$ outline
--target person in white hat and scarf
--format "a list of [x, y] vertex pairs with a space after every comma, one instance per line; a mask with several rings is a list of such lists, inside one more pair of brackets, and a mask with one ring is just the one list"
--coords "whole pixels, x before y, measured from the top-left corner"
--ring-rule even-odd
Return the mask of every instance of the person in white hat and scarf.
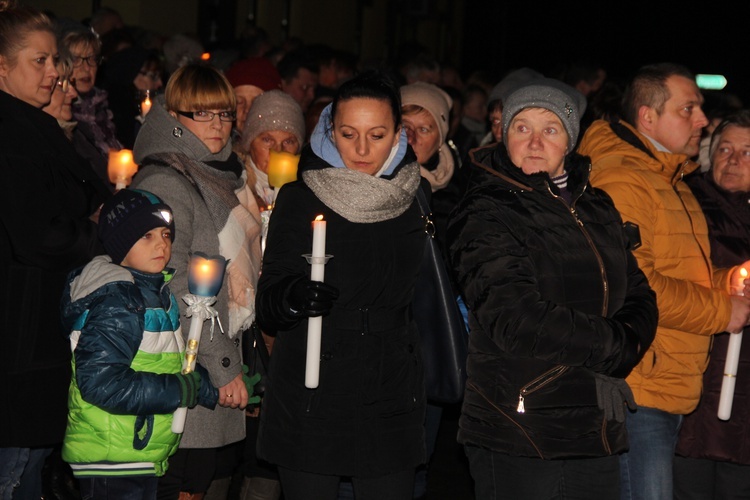
[[407, 134], [408, 142], [416, 154], [422, 176], [429, 181], [433, 193], [446, 187], [453, 176], [456, 162], [449, 146], [446, 142], [450, 121], [450, 112], [452, 105], [452, 99], [447, 93], [435, 85], [423, 82], [417, 82], [401, 87], [403, 124]]

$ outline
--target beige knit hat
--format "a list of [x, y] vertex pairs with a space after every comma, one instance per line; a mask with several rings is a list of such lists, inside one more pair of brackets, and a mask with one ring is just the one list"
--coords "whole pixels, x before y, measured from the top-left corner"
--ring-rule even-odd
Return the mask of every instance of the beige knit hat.
[[429, 112], [437, 124], [443, 143], [446, 139], [450, 124], [450, 118], [449, 114], [452, 106], [452, 98], [444, 91], [435, 85], [423, 82], [416, 82], [401, 87], [401, 92], [402, 106], [411, 105], [416, 105], [421, 107]]
[[241, 138], [240, 145], [244, 151], [248, 151], [250, 144], [257, 136], [266, 131], [281, 130], [292, 133], [297, 139], [300, 145], [304, 145], [305, 137], [305, 123], [303, 113], [298, 103], [288, 94], [280, 90], [274, 89], [263, 93], [254, 99], [248, 112]]

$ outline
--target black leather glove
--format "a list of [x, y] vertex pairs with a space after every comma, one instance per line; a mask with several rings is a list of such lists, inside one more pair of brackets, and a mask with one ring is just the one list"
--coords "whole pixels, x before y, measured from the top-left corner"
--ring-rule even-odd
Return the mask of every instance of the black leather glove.
[[313, 281], [307, 278], [300, 278], [289, 287], [285, 300], [288, 306], [288, 312], [291, 317], [298, 318], [320, 316], [324, 316], [328, 314], [333, 306], [333, 302], [339, 297], [339, 292], [337, 288], [323, 282]]
[[631, 390], [627, 383], [624, 379], [611, 377], [597, 373], [593, 373], [595, 379], [597, 398], [597, 402], [600, 409], [604, 410], [606, 419], [621, 422], [625, 422], [625, 404], [630, 411], [635, 411], [637, 407]]

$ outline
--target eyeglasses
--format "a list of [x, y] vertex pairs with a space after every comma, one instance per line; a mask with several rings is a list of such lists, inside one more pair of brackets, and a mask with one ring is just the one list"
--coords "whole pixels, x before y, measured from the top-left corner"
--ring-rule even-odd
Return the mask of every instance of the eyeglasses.
[[93, 55], [85, 57], [75, 56], [72, 57], [72, 63], [73, 67], [80, 67], [85, 62], [91, 67], [95, 67], [102, 63], [102, 56]]
[[223, 111], [216, 113], [209, 111], [204, 111], [176, 111], [176, 113], [189, 118], [197, 122], [209, 122], [213, 120], [215, 116], [218, 116], [220, 121], [225, 122], [233, 122], [236, 117], [236, 113], [232, 111]]
[[63, 93], [67, 93], [71, 86], [71, 84], [74, 88], [76, 81], [76, 79], [72, 78], [67, 78], [65, 79], [59, 79], [56, 83], [57, 86], [61, 89]]
[[161, 74], [157, 72], [153, 72], [139, 71], [139, 74], [148, 78], [154, 81], [161, 80]]

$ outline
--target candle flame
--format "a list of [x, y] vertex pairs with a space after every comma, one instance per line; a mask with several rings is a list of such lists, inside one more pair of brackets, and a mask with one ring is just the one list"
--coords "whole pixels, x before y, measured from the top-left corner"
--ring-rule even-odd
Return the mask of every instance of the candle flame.
[[743, 279], [748, 277], [748, 272], [744, 267], [739, 270], [739, 272], [740, 274]]
[[322, 214], [321, 215], [317, 215], [314, 220], [316, 221], [320, 221], [324, 220], [324, 218]]

